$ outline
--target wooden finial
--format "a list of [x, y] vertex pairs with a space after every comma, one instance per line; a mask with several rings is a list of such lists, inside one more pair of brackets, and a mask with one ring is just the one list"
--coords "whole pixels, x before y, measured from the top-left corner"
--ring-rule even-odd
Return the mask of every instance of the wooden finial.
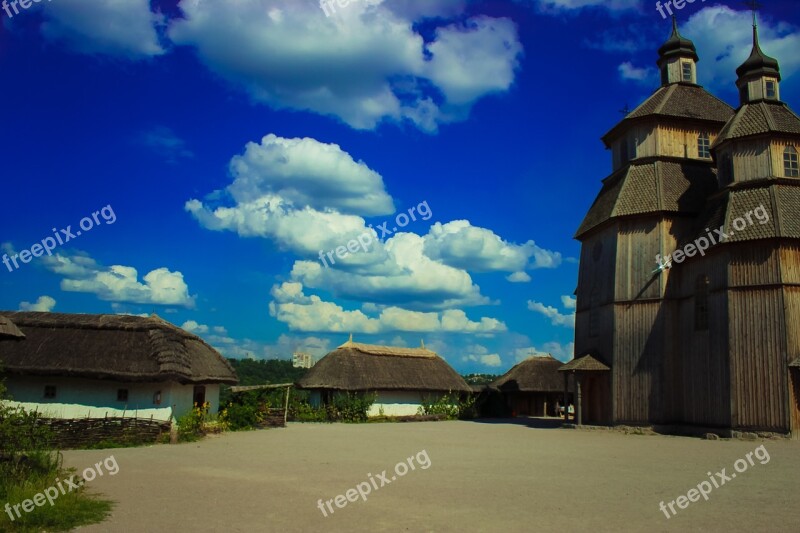
[[353, 342], [353, 335], [351, 332], [349, 335], [349, 341], [348, 341], [351, 345]]
[[425, 339], [421, 339], [421, 348], [424, 349], [425, 349], [424, 340]]

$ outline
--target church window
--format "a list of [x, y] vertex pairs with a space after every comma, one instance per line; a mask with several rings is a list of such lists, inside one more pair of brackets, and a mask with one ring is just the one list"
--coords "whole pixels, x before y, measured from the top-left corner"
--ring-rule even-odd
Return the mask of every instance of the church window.
[[625, 165], [629, 160], [629, 149], [628, 145], [627, 138], [623, 138], [620, 142], [620, 165]]
[[730, 184], [734, 181], [734, 174], [732, 156], [727, 153], [722, 156], [720, 172], [721, 177], [720, 180], [723, 186]]
[[776, 97], [776, 85], [775, 81], [768, 80], [770, 81], [766, 81], [766, 98], [771, 99], [775, 99]]
[[682, 62], [682, 78], [684, 82], [692, 82], [692, 68], [691, 63], [687, 62]]
[[710, 149], [710, 136], [706, 133], [701, 133], [698, 139], [698, 154], [700, 158], [711, 158]]
[[784, 169], [786, 177], [800, 177], [800, 173], [798, 165], [798, 151], [792, 146], [787, 146], [784, 152]]
[[697, 278], [695, 290], [695, 331], [704, 331], [709, 329], [709, 305], [708, 301], [709, 297], [709, 280], [707, 276], [702, 275]]

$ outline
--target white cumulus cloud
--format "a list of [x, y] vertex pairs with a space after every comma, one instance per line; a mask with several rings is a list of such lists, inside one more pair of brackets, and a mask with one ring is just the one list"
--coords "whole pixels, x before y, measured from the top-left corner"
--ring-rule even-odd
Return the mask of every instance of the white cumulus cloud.
[[138, 270], [130, 266], [114, 265], [107, 267], [100, 265], [86, 254], [77, 253], [66, 255], [58, 254], [42, 258], [42, 262], [47, 269], [63, 277], [60, 284], [62, 291], [90, 293], [105, 301], [145, 304], [174, 305], [189, 307], [194, 307], [194, 297], [189, 295], [189, 290], [181, 272], [173, 272], [164, 267], [150, 271], [139, 281]]
[[164, 24], [164, 17], [150, 11], [150, 0], [58, 0], [42, 3], [45, 19], [41, 29], [44, 36], [51, 40], [64, 42], [76, 51], [89, 54], [99, 54], [138, 59], [160, 55], [166, 52], [160, 43], [157, 27]]
[[561, 263], [561, 254], [538, 247], [532, 239], [520, 245], [505, 241], [489, 229], [472, 226], [468, 220], [456, 220], [445, 224], [437, 223], [432, 226], [425, 238], [425, 254], [446, 264], [474, 272], [500, 271], [517, 272], [523, 271], [527, 268], [555, 268]]
[[562, 314], [554, 307], [545, 305], [539, 302], [528, 300], [528, 308], [532, 311], [539, 313], [550, 319], [551, 324], [555, 326], [561, 326], [574, 328], [575, 318], [575, 312], [567, 314]]
[[33, 304], [25, 300], [19, 304], [19, 311], [45, 312], [51, 312], [56, 304], [56, 300], [49, 296], [45, 295], [39, 297]]
[[422, 312], [391, 306], [383, 308], [376, 317], [369, 316], [361, 310], [348, 310], [333, 302], [324, 301], [317, 295], [306, 296], [302, 289], [302, 285], [296, 282], [285, 282], [274, 286], [271, 292], [273, 299], [269, 304], [270, 314], [294, 331], [341, 333], [350, 333], [354, 332], [373, 334], [391, 332], [430, 332], [469, 333], [490, 335], [507, 331], [506, 324], [496, 319], [484, 316], [478, 321], [471, 321], [464, 311], [459, 309], [449, 309], [442, 312]]
[[[218, 2], [183, 0], [179, 3], [185, 17], [173, 21], [168, 33], [174, 43], [192, 48], [207, 67], [232, 83], [245, 89], [254, 100], [278, 109], [302, 110], [337, 117], [356, 129], [372, 129], [384, 121], [410, 121], [423, 130], [435, 131], [439, 124], [465, 118], [476, 101], [490, 94], [507, 91], [513, 82], [522, 50], [514, 23], [508, 19], [476, 16], [457, 22], [448, 19], [462, 2], [380, 2], [354, 1], [327, 17], [317, 0], [254, 0], [238, 2]], [[437, 24], [428, 43], [414, 23], [425, 18]]]

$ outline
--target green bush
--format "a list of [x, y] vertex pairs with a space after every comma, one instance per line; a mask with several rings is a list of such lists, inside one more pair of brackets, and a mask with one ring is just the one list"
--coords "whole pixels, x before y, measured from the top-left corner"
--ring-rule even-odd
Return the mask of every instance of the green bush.
[[255, 428], [259, 424], [263, 421], [263, 412], [256, 406], [248, 404], [230, 404], [220, 412], [220, 421], [224, 423], [225, 427], [233, 431], [237, 431]]
[[423, 415], [443, 415], [449, 420], [453, 420], [463, 418], [472, 418], [476, 415], [474, 411], [475, 397], [469, 394], [465, 400], [461, 400], [459, 393], [451, 391], [444, 395], [436, 397], [424, 396], [418, 409], [418, 414]]
[[351, 423], [366, 422], [368, 418], [368, 411], [375, 401], [376, 397], [376, 393], [355, 393], [348, 392], [344, 393], [339, 393], [334, 395], [331, 402], [327, 406], [328, 416], [331, 421], [338, 421]]
[[204, 427], [209, 417], [208, 412], [211, 405], [207, 402], [202, 405], [195, 404], [192, 410], [186, 414], [178, 418], [177, 422], [178, 428], [178, 436], [179, 442], [193, 442], [205, 435]]
[[[0, 380], [0, 503], [19, 504], [54, 485], [56, 478], [66, 479], [75, 471], [62, 468], [62, 456], [60, 452], [51, 448], [52, 435], [48, 428], [41, 423], [41, 416], [18, 407], [12, 407], [2, 402], [7, 396], [5, 387]], [[82, 488], [60, 496], [53, 506], [36, 507], [32, 512], [22, 514], [11, 521], [6, 512], [0, 513], [0, 531], [36, 532], [41, 531], [66, 531], [84, 525], [102, 521], [111, 511], [111, 502], [87, 495]]]

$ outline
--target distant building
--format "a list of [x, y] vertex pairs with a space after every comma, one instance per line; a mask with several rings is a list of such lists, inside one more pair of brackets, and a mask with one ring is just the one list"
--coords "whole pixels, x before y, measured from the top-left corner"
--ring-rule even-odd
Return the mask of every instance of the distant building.
[[491, 388], [501, 392], [505, 400], [506, 404], [513, 414], [527, 416], [558, 416], [555, 404], [564, 402], [564, 380], [559, 371], [563, 363], [549, 355], [545, 356], [532, 356], [514, 366], [505, 374], [490, 384]]
[[[593, 377], [583, 382], [581, 406], [585, 423], [644, 423], [800, 434], [800, 174], [798, 167], [800, 120], [781, 99], [779, 63], [761, 50], [755, 24], [751, 56], [737, 69], [740, 104], [736, 111], [698, 86], [696, 72], [698, 58], [694, 44], [679, 34], [676, 24], [668, 41], [658, 51], [662, 86], [603, 137], [612, 154], [612, 170], [575, 236], [581, 243], [575, 338], [576, 360], [591, 353]], [[576, 377], [591, 375], [575, 364]]]
[[293, 367], [298, 368], [310, 368], [315, 365], [315, 360], [312, 355], [305, 353], [297, 352], [293, 354]]
[[227, 360], [201, 339], [155, 316], [150, 317], [22, 312], [0, 312], [0, 365], [13, 403], [53, 418], [70, 418], [134, 416], [168, 421], [172, 415], [179, 417], [192, 409], [194, 403], [209, 402], [211, 412], [218, 411], [220, 384], [237, 384], [238, 378]]
[[334, 394], [342, 392], [376, 393], [377, 397], [368, 414], [375, 417], [382, 411], [387, 416], [416, 415], [425, 397], [435, 400], [448, 393], [471, 393], [472, 389], [448, 363], [434, 352], [423, 348], [409, 348], [369, 345], [348, 341], [321, 359], [297, 384], [300, 388], [312, 391], [311, 400], [314, 405], [329, 403]]

